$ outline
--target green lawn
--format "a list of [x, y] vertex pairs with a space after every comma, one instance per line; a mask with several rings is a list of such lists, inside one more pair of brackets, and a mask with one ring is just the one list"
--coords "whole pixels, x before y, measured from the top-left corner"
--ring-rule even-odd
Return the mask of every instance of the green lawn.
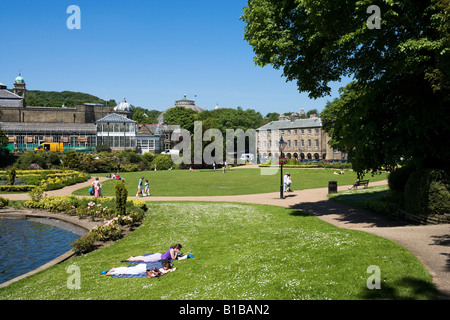
[[[227, 170], [225, 174], [220, 170], [195, 170], [193, 173], [188, 170], [154, 171], [123, 173], [121, 175], [125, 180], [129, 196], [135, 196], [139, 179], [142, 176], [149, 180], [151, 196], [210, 196], [267, 193], [279, 191], [280, 181], [280, 173], [273, 175], [264, 175], [260, 169], [235, 169]], [[352, 185], [356, 179], [356, 173], [348, 171], [343, 175], [333, 175], [334, 170], [326, 169], [289, 169], [282, 172], [290, 172], [293, 181], [292, 190], [299, 190], [326, 187], [328, 186], [328, 181], [333, 180], [337, 181], [339, 185]], [[114, 187], [117, 180], [110, 179], [103, 184], [102, 190], [103, 196], [114, 196]], [[374, 176], [369, 175], [365, 176], [372, 181], [377, 181], [387, 179], [387, 174], [382, 173]], [[73, 194], [87, 196], [89, 187], [75, 191]], [[107, 174], [99, 174], [104, 176]]]
[[[393, 242], [361, 231], [340, 229], [299, 211], [274, 206], [252, 205], [228, 203], [152, 203], [142, 225], [133, 233], [109, 246], [65, 262], [0, 290], [0, 299], [261, 299], [435, 299], [435, 289], [431, 282], [431, 277], [418, 260], [409, 251]], [[177, 270], [160, 278], [112, 278], [99, 274], [103, 270], [124, 265], [120, 261], [133, 255], [165, 251], [171, 245], [178, 242], [184, 245], [182, 252], [194, 254], [194, 258], [175, 262]], [[367, 268], [372, 265], [379, 266], [381, 273], [381, 290], [369, 290], [366, 285], [368, 277]], [[65, 270], [72, 265], [79, 266], [81, 273], [81, 290], [71, 290], [67, 289], [67, 281], [71, 274]]]
[[353, 206], [364, 209], [367, 209], [365, 203], [367, 200], [384, 195], [389, 194], [389, 188], [386, 184], [382, 186], [370, 187], [366, 189], [349, 190], [343, 191], [333, 194], [328, 194], [328, 197], [334, 200]]

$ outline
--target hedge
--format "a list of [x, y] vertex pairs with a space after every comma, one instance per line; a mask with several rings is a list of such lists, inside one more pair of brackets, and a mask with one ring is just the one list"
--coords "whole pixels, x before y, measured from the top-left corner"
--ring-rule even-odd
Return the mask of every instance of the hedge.
[[446, 214], [450, 214], [450, 177], [444, 170], [422, 169], [413, 172], [409, 177], [404, 190], [405, 207], [408, 212], [419, 215], [427, 215], [436, 214], [441, 215]]

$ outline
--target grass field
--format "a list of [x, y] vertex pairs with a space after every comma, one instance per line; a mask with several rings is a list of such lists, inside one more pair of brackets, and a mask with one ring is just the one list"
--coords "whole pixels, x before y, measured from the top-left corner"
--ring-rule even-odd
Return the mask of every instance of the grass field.
[[[149, 180], [150, 188], [150, 192], [152, 196], [210, 196], [266, 193], [279, 191], [280, 181], [280, 172], [271, 175], [261, 174], [268, 171], [262, 171], [259, 169], [234, 169], [228, 170], [225, 174], [220, 170], [211, 170], [205, 169], [192, 172], [188, 170], [154, 171], [123, 173], [121, 175], [125, 180], [129, 196], [136, 196], [138, 181], [141, 176]], [[326, 169], [289, 169], [282, 172], [290, 172], [293, 181], [292, 190], [298, 190], [327, 187], [330, 180], [338, 181], [338, 185], [352, 185], [356, 179], [356, 174], [352, 171], [348, 171], [343, 175], [333, 175], [334, 170]], [[110, 179], [104, 183], [102, 189], [103, 196], [114, 196], [114, 187], [117, 180]], [[371, 181], [377, 181], [387, 179], [387, 174], [384, 173], [373, 176], [368, 175], [365, 177]], [[89, 187], [75, 191], [74, 194], [87, 196]]]
[[[70, 260], [0, 290], [0, 299], [194, 299], [406, 299], [435, 299], [435, 289], [431, 282], [431, 277], [418, 260], [406, 249], [388, 240], [360, 231], [340, 229], [297, 210], [271, 206], [224, 203], [156, 203], [152, 202], [143, 224], [131, 234], [107, 247]], [[100, 271], [124, 265], [120, 261], [132, 255], [166, 251], [169, 246], [178, 242], [184, 245], [182, 252], [194, 254], [194, 258], [175, 262], [177, 270], [160, 278], [113, 278], [101, 275]], [[379, 266], [381, 273], [381, 290], [371, 290], [367, 289], [367, 279], [372, 275], [366, 271], [370, 265]], [[72, 274], [65, 269], [73, 265], [80, 268], [81, 289], [69, 290], [66, 283]]]

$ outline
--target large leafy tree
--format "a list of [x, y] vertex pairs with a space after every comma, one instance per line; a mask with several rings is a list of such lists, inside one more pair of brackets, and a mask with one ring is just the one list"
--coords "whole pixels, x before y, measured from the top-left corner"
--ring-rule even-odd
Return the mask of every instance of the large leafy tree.
[[[450, 111], [449, 107], [450, 87], [450, 24], [449, 19], [450, 5], [448, 0], [387, 0], [374, 2], [370, 0], [351, 1], [305, 0], [250, 0], [241, 19], [246, 23], [244, 36], [255, 52], [255, 63], [260, 66], [271, 65], [277, 69], [282, 69], [287, 81], [296, 81], [299, 91], [308, 92], [311, 99], [330, 95], [330, 83], [341, 80], [345, 76], [352, 76], [354, 81], [343, 89], [340, 99], [329, 104], [322, 114], [325, 129], [330, 133], [333, 145], [349, 152], [349, 156], [358, 171], [372, 170], [404, 160], [413, 160], [423, 166], [448, 166], [450, 149], [443, 139], [449, 136]], [[381, 16], [375, 17], [368, 8], [374, 4], [379, 7]], [[368, 27], [374, 18], [381, 22], [379, 30]]]

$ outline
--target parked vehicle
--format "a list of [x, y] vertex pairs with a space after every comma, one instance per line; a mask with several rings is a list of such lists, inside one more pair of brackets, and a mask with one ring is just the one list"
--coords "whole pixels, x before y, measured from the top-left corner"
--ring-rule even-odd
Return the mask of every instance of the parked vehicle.
[[37, 151], [42, 150], [52, 152], [64, 152], [63, 143], [43, 143], [33, 150]]

